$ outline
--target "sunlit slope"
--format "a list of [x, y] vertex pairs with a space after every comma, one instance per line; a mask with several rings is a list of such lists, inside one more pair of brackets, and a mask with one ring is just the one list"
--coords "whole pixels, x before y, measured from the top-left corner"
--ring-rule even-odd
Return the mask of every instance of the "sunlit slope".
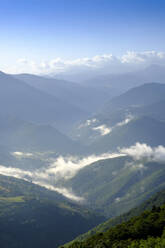
[[130, 157], [126, 156], [117, 158], [102, 160], [94, 163], [80, 170], [75, 177], [65, 182], [65, 186], [69, 186], [73, 188], [74, 192], [78, 195], [80, 195], [85, 198], [88, 204], [102, 213], [109, 217], [113, 217], [121, 214], [127, 211], [136, 206], [146, 199], [154, 193], [165, 187], [165, 181], [164, 183], [165, 173], [165, 163], [151, 162], [147, 162], [144, 158], [144, 161], [135, 161]]

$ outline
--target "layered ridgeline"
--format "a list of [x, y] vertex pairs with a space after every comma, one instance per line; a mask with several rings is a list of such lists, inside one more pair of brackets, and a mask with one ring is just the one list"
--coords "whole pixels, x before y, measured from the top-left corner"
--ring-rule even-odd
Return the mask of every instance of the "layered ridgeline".
[[81, 80], [81, 84], [93, 87], [104, 87], [108, 90], [109, 88], [113, 88], [120, 91], [120, 92], [124, 92], [129, 89], [132, 88], [139, 86], [145, 83], [152, 82], [154, 82], [165, 83], [165, 67], [160, 65], [153, 64], [145, 69], [133, 72], [124, 73], [116, 74], [106, 74], [94, 76], [91, 76], [87, 79], [82, 80], [83, 77], [80, 77], [79, 80], [77, 78], [77, 82]]
[[[28, 122], [8, 115], [4, 115], [0, 114], [0, 164], [1, 166], [0, 173], [3, 173], [2, 166], [19, 168], [23, 170], [35, 170], [39, 168], [45, 168], [48, 166], [60, 156], [79, 155], [84, 153], [84, 147], [77, 142], [71, 140], [70, 138], [63, 134], [55, 128], [49, 125], [41, 125], [34, 123]], [[8, 174], [11, 175], [15, 174]]]
[[88, 116], [86, 112], [68, 102], [63, 99], [56, 97], [43, 91], [29, 85], [23, 81], [1, 72], [0, 75], [0, 84], [1, 88], [0, 95], [0, 107], [1, 105], [0, 113], [5, 114], [11, 115], [16, 117], [27, 121], [45, 124], [49, 124], [53, 125], [63, 131], [69, 130], [75, 123]]
[[10, 151], [14, 151], [35, 152], [33, 151], [44, 152], [53, 151], [57, 154], [78, 154], [82, 151], [83, 153], [83, 146], [72, 140], [50, 125], [43, 125], [30, 122], [19, 119], [13, 116], [4, 114], [4, 115], [0, 114], [0, 145], [5, 146]]
[[[29, 75], [22, 75], [20, 79], [1, 73], [0, 78], [2, 89], [0, 96], [1, 109], [0, 114], [1, 121], [0, 126], [0, 173], [26, 179], [53, 189], [91, 208], [107, 218], [116, 216], [128, 211], [150, 197], [154, 193], [165, 187], [165, 129], [164, 106], [165, 85], [156, 83], [149, 83], [132, 89], [123, 94], [108, 101], [100, 111], [83, 121], [88, 116], [87, 105], [82, 108], [78, 103], [78, 98], [74, 100], [69, 100], [69, 94], [75, 93], [85, 101], [86, 89], [71, 84], [71, 89], [66, 87], [67, 82], [57, 82], [52, 79], [45, 79]], [[12, 185], [14, 191], [20, 182], [11, 179], [6, 183], [2, 184], [2, 235], [2, 242], [9, 240], [8, 247], [13, 244], [18, 247], [18, 235], [22, 237], [24, 242], [27, 238], [25, 231], [26, 229], [36, 242], [35, 247], [47, 246], [51, 247], [65, 243], [81, 233], [87, 231], [101, 221], [99, 217], [92, 215], [88, 211], [69, 202], [57, 194], [48, 192], [49, 195], [31, 196], [30, 191], [34, 191], [33, 184], [23, 181], [21, 187], [25, 189], [23, 185], [31, 185], [29, 190], [19, 191], [15, 195], [8, 185]], [[58, 128], [67, 134], [79, 121], [70, 138], [63, 134]], [[93, 112], [95, 98], [88, 112]], [[53, 201], [50, 194], [56, 194], [57, 200]], [[58, 239], [54, 239], [54, 234], [53, 230], [57, 230]], [[27, 242], [27, 247], [32, 247], [32, 239]], [[51, 236], [42, 236], [41, 233], [47, 233], [46, 228]], [[46, 89], [45, 83], [49, 85], [49, 93]], [[92, 94], [89, 90], [88, 101]], [[17, 226], [13, 234], [13, 225]], [[61, 227], [56, 229], [54, 223]], [[46, 244], [46, 240], [50, 240], [50, 244]], [[86, 212], [89, 218], [84, 218]], [[34, 230], [36, 240], [31, 230]], [[9, 221], [15, 220], [14, 225]], [[4, 194], [11, 191], [11, 195]], [[52, 216], [59, 216], [54, 220]], [[27, 84], [27, 79], [32, 80]], [[85, 103], [90, 105], [90, 100]], [[21, 215], [28, 219], [22, 219]], [[5, 209], [10, 210], [5, 213]], [[57, 92], [54, 91], [57, 86]], [[59, 99], [56, 94], [60, 95]]]
[[77, 126], [77, 128], [73, 130], [71, 136], [75, 139], [80, 141], [87, 145], [89, 150], [98, 153], [110, 151], [115, 151], [118, 147], [129, 146], [134, 144], [137, 142], [146, 143], [152, 146], [163, 145], [165, 138], [165, 121], [164, 115], [165, 103], [164, 99], [165, 91], [165, 85], [156, 83], [150, 83], [131, 89], [125, 93], [119, 96], [114, 98], [106, 104], [102, 110], [84, 122]]
[[72, 241], [66, 244], [65, 247], [69, 247], [72, 244], [78, 242], [76, 241], [80, 242], [84, 241], [93, 236], [99, 233], [102, 233], [107, 231], [111, 228], [123, 222], [128, 221], [133, 217], [140, 215], [144, 211], [148, 210], [149, 211], [155, 208], [155, 207], [159, 207], [164, 204], [165, 204], [165, 190], [163, 190], [157, 193], [146, 201], [135, 208], [131, 209], [130, 211], [117, 217], [109, 219], [109, 220], [100, 224], [94, 228], [90, 230], [86, 233], [82, 234]]
[[77, 127], [77, 128], [71, 136], [87, 145], [90, 152], [94, 152], [99, 155], [101, 153], [117, 153], [116, 158], [112, 158], [101, 160], [81, 169], [74, 177], [69, 180], [64, 182], [65, 187], [71, 187], [75, 193], [85, 198], [90, 205], [99, 211], [103, 212], [107, 216], [115, 216], [125, 212], [140, 203], [152, 194], [165, 186], [164, 182], [165, 170], [165, 118], [164, 112], [165, 106], [164, 102], [165, 88], [165, 84], [152, 83], [148, 83], [130, 90], [120, 96], [116, 97], [106, 104], [102, 111]]
[[51, 191], [23, 180], [7, 177], [0, 175], [0, 220], [1, 224], [0, 229], [0, 246], [4, 248], [27, 247], [37, 248], [48, 247], [56, 247], [74, 238], [78, 235], [88, 230], [101, 222], [104, 218], [95, 214], [88, 210], [71, 202], [68, 201], [58, 193]]
[[165, 204], [160, 207], [153, 207], [153, 209], [149, 211], [145, 211], [140, 215], [132, 218], [128, 221], [111, 228], [103, 233], [99, 232], [92, 236], [82, 241], [75, 241], [66, 247], [73, 248], [90, 248], [95, 247], [102, 248], [106, 247], [113, 248], [121, 247], [122, 248], [138, 248], [145, 247], [143, 248], [152, 247], [165, 247], [165, 232], [164, 228], [165, 220]]
[[[106, 120], [107, 130], [111, 129], [108, 124], [114, 122], [114, 126], [110, 132], [100, 136], [87, 147], [87, 149], [63, 135], [53, 128], [49, 126], [37, 125], [33, 123], [29, 123], [16, 119], [15, 124], [11, 118], [3, 120], [1, 126], [1, 145], [4, 151], [8, 145], [11, 152], [2, 153], [1, 160], [1, 164], [7, 167], [16, 167], [24, 170], [17, 171], [23, 178], [30, 174], [29, 180], [35, 180], [35, 176], [41, 182], [59, 188], [65, 188], [70, 189], [75, 195], [84, 199], [84, 204], [87, 204], [108, 217], [117, 215], [127, 211], [141, 202], [152, 194], [164, 186], [164, 166], [165, 162], [164, 155], [164, 147], [159, 147], [159, 145], [164, 145], [165, 137], [165, 128], [163, 110], [163, 106], [158, 119], [152, 116], [152, 111], [148, 112], [148, 116], [144, 116], [140, 109], [145, 110], [154, 105], [159, 107], [163, 100], [165, 90], [165, 86], [161, 84], [147, 84], [140, 87], [133, 89], [122, 95], [111, 100], [111, 104], [105, 107], [106, 111], [103, 111], [99, 116], [100, 120]], [[98, 154], [105, 152], [117, 152], [116, 158], [107, 158], [112, 155], [99, 156], [94, 158], [95, 163], [89, 162], [92, 160], [90, 156], [83, 159], [69, 158], [62, 157], [60, 161], [54, 161], [60, 155], [77, 154], [82, 155], [81, 150], [88, 152], [91, 156], [96, 150]], [[132, 111], [129, 120], [122, 119], [125, 112], [129, 109], [137, 113], [134, 118]], [[11, 175], [7, 169], [1, 166], [1, 172], [8, 175]], [[79, 127], [90, 129], [91, 120], [88, 120], [86, 127]], [[121, 119], [116, 121], [114, 116]], [[33, 174], [28, 170], [35, 170]], [[141, 103], [141, 94], [144, 101]], [[106, 118], [101, 119], [105, 113]], [[43, 180], [43, 172], [46, 178]], [[97, 124], [93, 121], [92, 125]], [[39, 171], [35, 169], [42, 168]], [[156, 114], [156, 106], [154, 110]], [[155, 94], [152, 98], [152, 93]]]
[[99, 89], [97, 86], [93, 87], [89, 85], [85, 85], [72, 82], [64, 80], [61, 80], [53, 78], [44, 77], [28, 74], [21, 74], [17, 75], [14, 75], [14, 77], [25, 82], [33, 87], [48, 93], [55, 96], [56, 97], [62, 99], [66, 102], [78, 107], [79, 108], [90, 114], [96, 111], [103, 106], [103, 104], [111, 98], [119, 94], [120, 92], [119, 90], [115, 90], [115, 89], [111, 87], [107, 90], [101, 83]]

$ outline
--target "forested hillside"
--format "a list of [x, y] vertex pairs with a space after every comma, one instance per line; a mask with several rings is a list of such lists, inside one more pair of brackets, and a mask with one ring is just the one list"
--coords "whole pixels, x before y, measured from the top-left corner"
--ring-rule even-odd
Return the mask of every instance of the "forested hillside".
[[135, 217], [139, 215], [143, 212], [145, 211], [149, 211], [153, 209], [153, 207], [159, 207], [164, 204], [165, 204], [165, 190], [162, 190], [154, 195], [146, 201], [141, 204], [135, 208], [131, 209], [130, 211], [118, 216], [114, 218], [111, 218], [95, 227], [87, 232], [77, 237], [77, 238], [65, 245], [66, 248], [74, 242], [79, 241], [83, 241], [98, 233], [100, 233], [108, 231], [110, 228], [129, 220], [133, 217]]
[[100, 232], [88, 238], [81, 242], [77, 241], [72, 243], [68, 248], [92, 248], [96, 247], [101, 248], [138, 248], [145, 247], [143, 248], [165, 247], [165, 229], [164, 231], [165, 224], [165, 204], [160, 207], [154, 207], [149, 211], [144, 211], [141, 215], [132, 218], [128, 221], [111, 228], [104, 233]]
[[59, 194], [28, 182], [10, 177], [0, 176], [0, 247], [7, 248], [14, 248], [23, 247], [27, 248], [56, 247], [76, 237], [77, 235], [86, 231], [103, 221], [103, 217], [99, 216], [84, 208], [66, 200], [63, 196]]

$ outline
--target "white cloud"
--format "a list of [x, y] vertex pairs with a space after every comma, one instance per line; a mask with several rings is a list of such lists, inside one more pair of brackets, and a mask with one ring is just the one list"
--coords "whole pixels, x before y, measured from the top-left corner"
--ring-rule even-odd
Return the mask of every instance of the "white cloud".
[[17, 178], [21, 178], [19, 179], [24, 178], [22, 179], [32, 178], [33, 174], [33, 173], [29, 171], [23, 170], [16, 168], [10, 167], [6, 167], [2, 165], [0, 165], [0, 174], [2, 174], [8, 176], [13, 176]]
[[[12, 176], [17, 178], [24, 179], [45, 187], [51, 190], [54, 190], [62, 194], [66, 197], [73, 200], [78, 201], [80, 201], [85, 200], [80, 196], [76, 196], [72, 190], [73, 189], [67, 189], [60, 186], [61, 180], [67, 180], [75, 176], [78, 172], [80, 170], [85, 167], [90, 165], [90, 164], [99, 160], [118, 157], [122, 156], [126, 156], [123, 154], [115, 153], [117, 154], [102, 154], [98, 156], [93, 155], [91, 156], [80, 159], [76, 157], [59, 157], [55, 160], [46, 168], [42, 168], [31, 171], [23, 170], [18, 168], [8, 167], [1, 165], [0, 166], [0, 174], [2, 174], [8, 176]], [[22, 152], [17, 152], [17, 154], [22, 155]]]
[[[95, 162], [103, 159], [107, 159], [130, 155], [135, 161], [125, 165], [133, 169], [142, 171], [147, 168], [143, 164], [144, 160], [147, 161], [153, 161], [163, 163], [165, 162], [165, 147], [159, 146], [152, 148], [146, 144], [136, 143], [135, 145], [125, 148], [119, 149], [119, 153], [115, 153], [111, 154], [110, 153], [102, 154], [97, 156], [95, 155], [88, 156], [81, 159], [77, 157], [63, 157], [61, 156], [56, 159], [50, 159], [51, 162], [47, 168], [43, 168], [37, 169], [33, 171], [34, 172], [11, 167], [6, 167], [0, 164], [0, 174], [11, 176], [24, 179], [35, 183], [45, 187], [51, 190], [54, 190], [62, 194], [68, 198], [77, 201], [83, 201], [84, 199], [80, 196], [75, 195], [72, 189], [67, 189], [61, 186], [62, 180], [67, 180], [72, 178], [83, 168], [90, 165]], [[17, 157], [24, 156], [28, 154], [18, 151], [14, 153]], [[115, 171], [111, 173], [115, 176], [118, 173]], [[32, 156], [29, 153], [28, 156]]]
[[154, 151], [154, 155], [153, 159], [154, 161], [165, 162], [165, 147], [161, 146], [159, 146], [155, 148]]
[[[71, 189], [62, 188], [53, 186], [51, 183], [52, 182], [47, 179], [49, 179], [47, 174], [42, 172], [37, 171], [33, 172], [28, 171], [19, 169], [18, 168], [6, 167], [2, 165], [0, 165], [0, 174], [8, 176], [12, 176], [17, 178], [22, 179], [29, 181], [33, 181], [33, 183], [37, 184], [46, 188], [57, 192], [72, 200], [77, 201], [79, 202], [84, 200], [84, 198], [77, 196], [73, 193]], [[45, 182], [44, 180], [45, 178]]]
[[120, 196], [119, 198], [118, 196], [115, 200], [116, 203], [119, 203], [121, 200]]
[[74, 201], [80, 202], [84, 201], [84, 198], [82, 197], [76, 196], [72, 190], [73, 189], [67, 189], [63, 187], [55, 187], [52, 185], [48, 183], [44, 183], [39, 181], [33, 181], [33, 183], [37, 184], [46, 188], [50, 190], [55, 191], [61, 194], [69, 199], [73, 200]]
[[132, 157], [136, 160], [138, 160], [146, 158], [150, 158], [152, 156], [153, 152], [152, 148], [149, 146], [145, 144], [137, 143], [136, 144], [128, 148], [124, 148], [120, 149], [120, 152], [124, 153]]
[[104, 136], [110, 133], [112, 129], [108, 127], [105, 125], [100, 125], [100, 126], [92, 128], [92, 129], [100, 132], [101, 136]]
[[158, 63], [159, 64], [165, 64], [165, 53], [163, 52], [150, 51], [140, 52], [129, 51], [121, 57], [121, 61], [124, 65], [125, 63], [130, 64], [148, 64], [146, 65]]
[[95, 119], [90, 119], [86, 120], [86, 122], [82, 124], [78, 127], [79, 129], [83, 127], [86, 127], [92, 125], [92, 124], [97, 122], [97, 119], [93, 118]]
[[116, 126], [123, 126], [127, 124], [134, 119], [133, 115], [129, 115], [126, 117], [127, 118], [122, 121], [116, 124]]
[[17, 158], [26, 158], [33, 157], [33, 154], [32, 153], [28, 153], [17, 151], [15, 152], [13, 152], [12, 155]]
[[[104, 136], [112, 132], [112, 130], [116, 128], [117, 127], [123, 126], [127, 124], [134, 119], [133, 115], [128, 115], [124, 120], [116, 124], [115, 126], [109, 127], [104, 124], [99, 126], [93, 127], [91, 129], [96, 131], [100, 131], [98, 132], [102, 135], [100, 136]], [[88, 120], [87, 123], [83, 124], [80, 126], [78, 127], [80, 128], [84, 127], [89, 126], [91, 125], [92, 121]], [[98, 121], [95, 119], [94, 119], [94, 120]]]
[[80, 159], [76, 157], [61, 157], [61, 156], [56, 159], [54, 163], [52, 163], [50, 167], [44, 172], [44, 176], [46, 174], [50, 176], [51, 175], [56, 175], [56, 178], [63, 178], [66, 180], [71, 178], [75, 176], [78, 172], [80, 170], [85, 167], [90, 165], [95, 162], [104, 159], [114, 158], [117, 157], [124, 156], [124, 154], [120, 153], [113, 154], [105, 153], [106, 154], [97, 155], [99, 156], [93, 155], [89, 156], [82, 159]]
[[144, 160], [144, 159], [148, 161], [153, 161], [161, 163], [164, 163], [165, 161], [165, 147], [160, 145], [161, 146], [153, 147], [153, 148], [149, 146], [146, 144], [136, 143], [136, 144], [128, 148], [125, 148], [119, 149], [121, 153], [123, 153], [130, 156], [135, 160]]
[[129, 51], [121, 56], [114, 56], [110, 54], [97, 55], [92, 57], [87, 57], [67, 60], [60, 58], [54, 58], [49, 61], [44, 61], [37, 62], [29, 59], [23, 58], [19, 59], [11, 69], [11, 67], [3, 68], [4, 71], [8, 73], [20, 73], [27, 72], [25, 73], [44, 74], [58, 74], [63, 72], [68, 74], [77, 73], [91, 72], [92, 71], [100, 73], [114, 73], [125, 72], [139, 69], [144, 68], [152, 64], [156, 64], [165, 65], [165, 52], [148, 51], [140, 52]]

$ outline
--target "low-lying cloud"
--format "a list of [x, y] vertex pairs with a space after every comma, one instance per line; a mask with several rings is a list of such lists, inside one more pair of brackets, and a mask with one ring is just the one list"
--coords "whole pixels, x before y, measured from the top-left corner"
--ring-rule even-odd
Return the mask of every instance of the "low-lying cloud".
[[[7, 176], [11, 176], [29, 181], [45, 187], [51, 190], [57, 191], [58, 192], [62, 194], [66, 197], [75, 201], [82, 201], [83, 199], [82, 197], [78, 196], [76, 196], [72, 190], [73, 189], [67, 189], [63, 187], [61, 187], [61, 181], [64, 180], [68, 180], [74, 177], [78, 172], [78, 171], [87, 166], [99, 160], [118, 157], [126, 155], [117, 153], [109, 154], [105, 153], [107, 154], [102, 154], [98, 156], [94, 155], [90, 156], [80, 159], [76, 157], [63, 157], [61, 156], [54, 160], [47, 168], [43, 168], [37, 169], [33, 171], [23, 170], [18, 168], [8, 167], [1, 165], [0, 166], [0, 174], [6, 175]], [[17, 151], [17, 155], [22, 155], [22, 153]]]
[[125, 119], [120, 122], [116, 123], [114, 126], [110, 127], [104, 124], [97, 126], [92, 127], [94, 126], [92, 125], [99, 121], [95, 119], [87, 120], [88, 121], [84, 124], [82, 124], [79, 126], [79, 130], [81, 128], [88, 127], [95, 131], [100, 132], [98, 133], [102, 136], [104, 136], [112, 132], [112, 130], [116, 128], [116, 127], [120, 127], [126, 125], [135, 118], [134, 117], [134, 116], [130, 114], [129, 115], [125, 117]]
[[12, 155], [17, 158], [28, 158], [33, 157], [33, 153], [29, 153], [25, 152], [27, 153], [23, 152], [17, 151], [15, 152], [13, 152]]
[[51, 184], [52, 183], [47, 174], [36, 170], [37, 171], [32, 172], [11, 167], [6, 167], [2, 165], [0, 165], [0, 174], [7, 176], [11, 176], [15, 177], [19, 179], [23, 179], [34, 183], [44, 187], [50, 190], [56, 191], [57, 192], [74, 201], [82, 202], [85, 199], [82, 197], [76, 196], [72, 190], [73, 189], [67, 189], [63, 187], [56, 187]]
[[143, 160], [152, 161], [156, 162], [163, 163], [165, 162], [165, 147], [160, 145], [161, 146], [153, 147], [152, 147], [144, 143], [142, 144], [137, 142], [136, 144], [128, 148], [125, 148], [119, 149], [120, 152], [132, 157], [135, 160]]
[[85, 123], [80, 124], [78, 128], [79, 130], [81, 128], [90, 126], [98, 121], [98, 120], [94, 118], [95, 119], [89, 119], [85, 121]]
[[124, 120], [116, 124], [115, 127], [119, 126], [123, 126], [127, 124], [134, 119], [134, 116], [132, 115], [128, 115]]
[[75, 176], [78, 172], [78, 171], [87, 166], [89, 166], [93, 163], [100, 160], [104, 159], [108, 159], [122, 156], [126, 156], [124, 154], [120, 153], [121, 154], [117, 153], [107, 153], [96, 156], [97, 155], [93, 155], [80, 159], [76, 157], [66, 157], [66, 158], [61, 156], [56, 159], [43, 173], [49, 175], [56, 175], [56, 179], [61, 179], [61, 178], [66, 180], [70, 179]]
[[105, 125], [99, 125], [101, 126], [94, 127], [91, 129], [98, 131], [100, 131], [98, 132], [102, 135], [100, 136], [104, 136], [108, 134], [113, 130]]
[[46, 183], [39, 181], [33, 181], [33, 183], [37, 184], [50, 190], [55, 191], [63, 195], [67, 198], [73, 200], [73, 201], [82, 202], [84, 201], [84, 198], [82, 197], [80, 197], [76, 195], [75, 194], [71, 188], [69, 189], [67, 189], [63, 187], [56, 187], [50, 184], [51, 183]]
[[[165, 147], [163, 146], [152, 147], [146, 144], [136, 143], [136, 144], [127, 148], [119, 148], [119, 152], [111, 154], [112, 153], [107, 153], [96, 156], [97, 155], [92, 155], [81, 159], [77, 157], [63, 157], [61, 156], [56, 159], [50, 159], [50, 163], [46, 168], [44, 167], [37, 169], [33, 171], [23, 170], [19, 168], [7, 167], [0, 164], [0, 174], [8, 176], [12, 176], [32, 182], [45, 187], [51, 190], [58, 192], [66, 197], [75, 201], [79, 201], [80, 202], [84, 200], [81, 196], [76, 196], [71, 188], [66, 188], [60, 185], [63, 185], [63, 182], [72, 178], [82, 169], [87, 166], [89, 166], [93, 163], [100, 160], [107, 159], [115, 158], [117, 157], [128, 156], [132, 157], [135, 163], [131, 162], [131, 163], [127, 165], [133, 169], [143, 171], [145, 168], [144, 162], [148, 162], [152, 161], [161, 163], [165, 163]], [[16, 155], [22, 156], [21, 152], [17, 151]], [[114, 176], [118, 173], [114, 172]]]

